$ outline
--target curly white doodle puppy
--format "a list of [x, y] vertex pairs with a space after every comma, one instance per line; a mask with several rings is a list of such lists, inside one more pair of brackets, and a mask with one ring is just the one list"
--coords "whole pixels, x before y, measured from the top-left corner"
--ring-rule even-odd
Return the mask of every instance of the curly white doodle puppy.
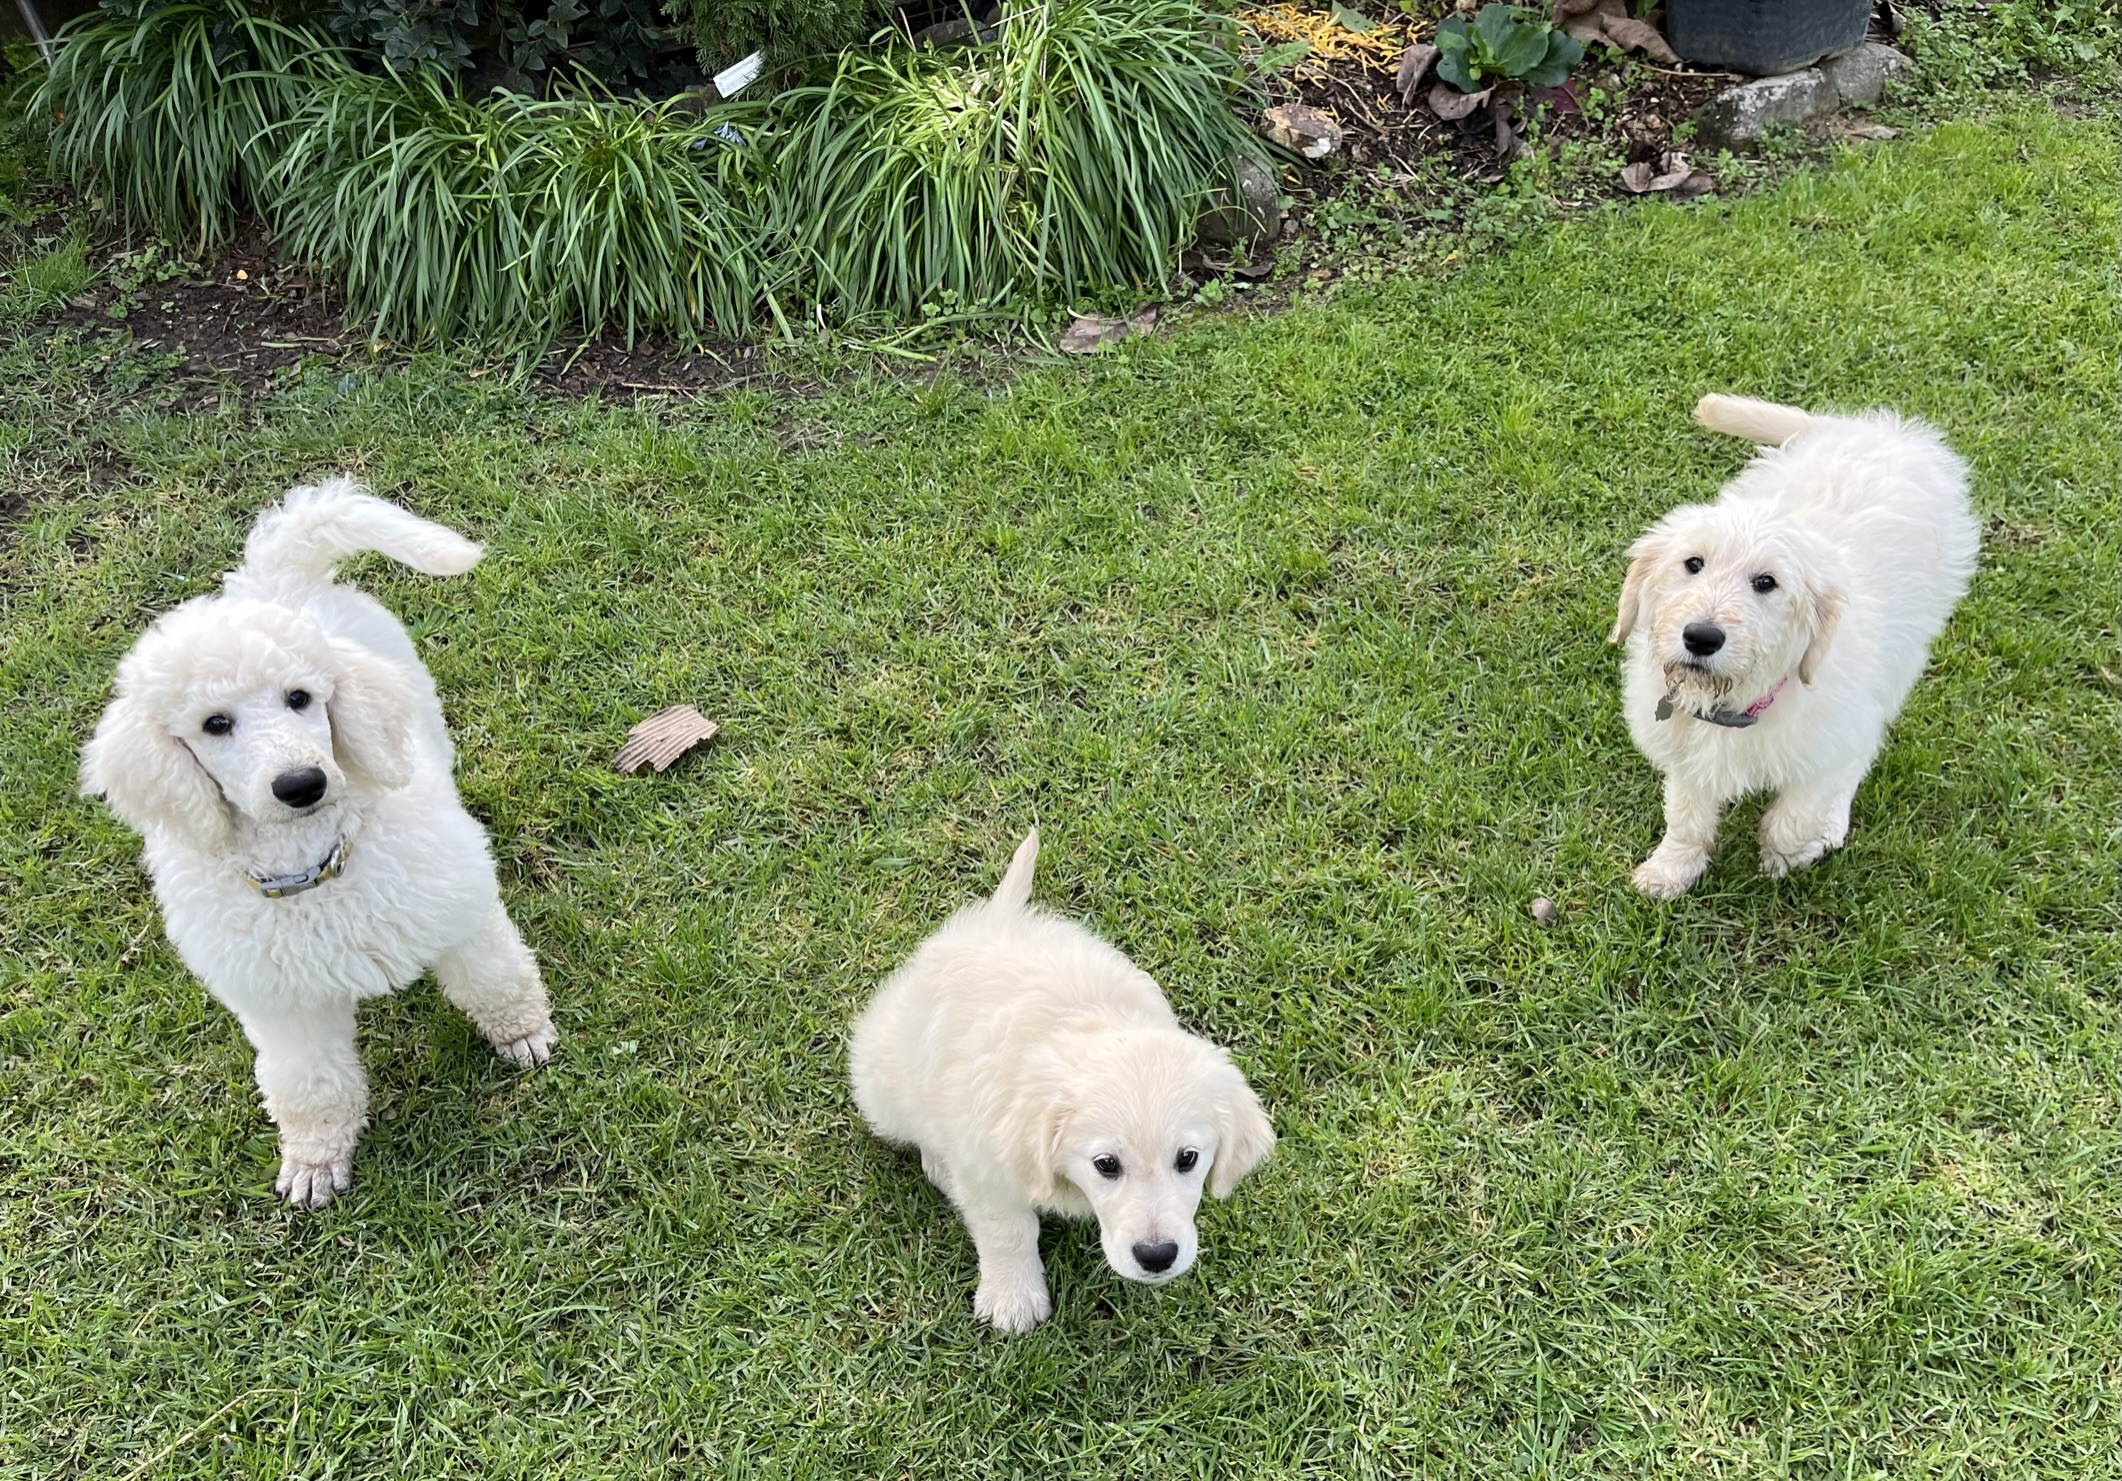
[[1624, 668], [1625, 714], [1636, 745], [1664, 776], [1665, 838], [1633, 875], [1639, 890], [1669, 899], [1691, 888], [1708, 864], [1724, 805], [1752, 791], [1776, 793], [1760, 824], [1761, 868], [1774, 878], [1809, 865], [1846, 840], [1853, 798], [1975, 569], [1980, 537], [1968, 502], [1966, 469], [1933, 428], [1886, 411], [1832, 417], [1756, 400], [1710, 395], [1695, 410], [1702, 425], [1763, 444], [1760, 454], [1710, 503], [1675, 508], [1633, 545], [1611, 640], [1629, 643]]
[[452, 780], [452, 751], [434, 686], [402, 626], [372, 596], [331, 581], [334, 562], [371, 549], [431, 575], [463, 573], [480, 557], [476, 544], [369, 495], [344, 479], [294, 491], [250, 533], [242, 566], [225, 578], [222, 594], [190, 600], [159, 619], [119, 665], [115, 695], [83, 753], [82, 785], [143, 835], [145, 860], [170, 938], [183, 960], [240, 1022], [255, 1052], [255, 1077], [281, 1140], [277, 1190], [298, 1207], [320, 1208], [349, 1186], [352, 1153], [367, 1116], [367, 1084], [356, 1048], [356, 1006], [433, 971], [444, 992], [509, 1062], [541, 1065], [557, 1039], [538, 967], [503, 907], [485, 832], [460, 804]]
[[1224, 1050], [1182, 1030], [1157, 984], [1111, 946], [1082, 927], [1028, 905], [1039, 841], [1036, 830], [1022, 842], [994, 898], [962, 908], [884, 984], [853, 1030], [851, 1072], [855, 1101], [874, 1131], [890, 1141], [918, 1146], [927, 1175], [958, 1209], [975, 1243], [981, 1273], [974, 1311], [1007, 1332], [1027, 1332], [1052, 1312], [1038, 1247], [1040, 1211], [1098, 1220], [1105, 1260], [1123, 1278], [1158, 1285], [1187, 1272], [1197, 1255], [1194, 1215], [1204, 1187], [1221, 1199], [1272, 1150], [1275, 1134], [1257, 1098]]

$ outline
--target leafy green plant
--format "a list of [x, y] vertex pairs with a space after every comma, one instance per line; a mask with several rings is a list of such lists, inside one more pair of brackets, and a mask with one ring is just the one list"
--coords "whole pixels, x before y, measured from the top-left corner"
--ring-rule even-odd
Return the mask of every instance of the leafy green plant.
[[288, 125], [277, 216], [291, 250], [324, 265], [341, 279], [350, 313], [383, 331], [413, 336], [461, 333], [542, 343], [564, 326], [619, 329], [630, 339], [653, 329], [690, 341], [707, 325], [740, 330], [776, 286], [749, 215], [751, 156], [718, 131], [722, 119], [596, 99], [540, 101], [509, 94], [473, 102], [433, 74], [370, 76], [341, 68]]
[[1521, 81], [1533, 86], [1558, 87], [1584, 52], [1582, 44], [1543, 20], [1510, 4], [1492, 3], [1483, 6], [1471, 24], [1457, 14], [1440, 23], [1435, 42], [1439, 52], [1436, 66], [1439, 77], [1462, 92], [1474, 92], [1502, 81]]
[[946, 290], [968, 303], [1066, 298], [1091, 289], [1162, 282], [1210, 190], [1233, 177], [1233, 155], [1258, 148], [1230, 106], [1247, 85], [1234, 49], [1223, 46], [1222, 22], [1190, 0], [1036, 0], [1009, 9], [993, 45], [952, 51], [906, 47], [844, 54], [830, 82], [784, 94], [776, 109], [776, 217], [803, 257], [815, 299], [839, 313], [913, 315], [923, 302]]
[[2113, 87], [2122, 53], [2122, 6], [2111, 0], [1937, 0], [1933, 6], [1912, 8], [1904, 44], [1920, 68], [1948, 88], [1991, 87], [2019, 83], [2038, 72], [2078, 75], [2094, 87]]
[[463, 336], [541, 344], [566, 327], [693, 339], [708, 328], [735, 333], [793, 303], [836, 318], [970, 316], [1164, 281], [1209, 192], [1233, 180], [1237, 155], [1260, 148], [1232, 110], [1247, 84], [1226, 24], [1191, 0], [1045, 0], [1010, 11], [994, 44], [949, 50], [901, 45], [846, 52], [829, 82], [696, 111], [596, 94], [542, 100], [509, 91], [471, 97], [460, 75], [429, 65], [364, 71], [322, 34], [260, 17], [238, 0], [168, 0], [76, 32], [38, 95], [59, 158], [82, 183], [112, 182], [129, 216], [212, 243], [253, 210], [299, 255], [338, 279], [350, 315], [395, 338]]
[[66, 31], [54, 59], [29, 101], [29, 111], [48, 122], [50, 154], [56, 170], [86, 193], [107, 193], [129, 223], [205, 245], [225, 240], [242, 210], [263, 208], [274, 128], [288, 118], [316, 75], [317, 58], [330, 55], [329, 41], [310, 27], [286, 24], [224, 0], [116, 0]]

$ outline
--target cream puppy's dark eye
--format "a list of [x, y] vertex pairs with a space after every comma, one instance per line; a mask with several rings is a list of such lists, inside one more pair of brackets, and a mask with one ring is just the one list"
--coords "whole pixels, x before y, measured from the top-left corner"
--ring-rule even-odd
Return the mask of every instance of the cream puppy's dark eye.
[[306, 709], [312, 701], [312, 697], [308, 690], [298, 688], [288, 691], [285, 697], [285, 703], [290, 710], [299, 712]]
[[1104, 1154], [1092, 1159], [1092, 1165], [1101, 1177], [1109, 1180], [1118, 1179], [1123, 1171], [1119, 1158], [1111, 1154]]
[[1684, 569], [1690, 574], [1698, 574], [1704, 567], [1704, 559], [1699, 556], [1689, 556], [1683, 563]]
[[1761, 594], [1767, 594], [1776, 590], [1778, 584], [1774, 575], [1763, 573], [1752, 578], [1751, 585], [1755, 592]]
[[216, 713], [207, 717], [203, 722], [201, 727], [204, 733], [211, 736], [225, 736], [233, 730], [233, 718], [225, 714]]
[[1196, 1149], [1186, 1148], [1180, 1150], [1176, 1156], [1174, 1166], [1179, 1173], [1186, 1173], [1192, 1171], [1198, 1162], [1198, 1153]]

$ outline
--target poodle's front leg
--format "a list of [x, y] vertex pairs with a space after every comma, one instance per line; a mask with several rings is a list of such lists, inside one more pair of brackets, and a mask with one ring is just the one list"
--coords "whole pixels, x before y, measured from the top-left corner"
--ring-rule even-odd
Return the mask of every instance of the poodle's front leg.
[[1716, 839], [1723, 803], [1721, 798], [1670, 773], [1665, 779], [1664, 798], [1666, 833], [1658, 848], [1634, 871], [1633, 880], [1640, 892], [1657, 899], [1673, 899], [1693, 886], [1707, 866]]
[[446, 998], [461, 1010], [502, 1057], [522, 1068], [546, 1064], [557, 1038], [538, 965], [498, 899], [474, 936], [442, 953], [432, 968]]
[[1051, 1314], [1052, 1307], [1038, 1250], [1039, 1220], [1035, 1210], [1021, 1206], [1008, 1210], [984, 1205], [968, 1197], [960, 1207], [978, 1254], [980, 1281], [974, 1300], [975, 1313], [1005, 1332], [1020, 1333], [1032, 1330]]
[[352, 1154], [366, 1120], [368, 1097], [365, 1075], [357, 1053], [354, 1003], [345, 1001], [304, 1003], [240, 1010], [237, 1015], [255, 1052], [255, 1075], [267, 1112], [278, 1129], [282, 1162], [274, 1189], [297, 1208], [320, 1209], [350, 1186]]

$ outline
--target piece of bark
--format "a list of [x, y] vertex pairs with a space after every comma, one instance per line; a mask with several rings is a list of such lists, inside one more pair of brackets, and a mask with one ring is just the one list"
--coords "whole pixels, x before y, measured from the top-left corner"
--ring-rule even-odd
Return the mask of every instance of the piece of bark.
[[667, 707], [637, 724], [630, 730], [627, 742], [613, 757], [613, 764], [620, 773], [633, 774], [646, 765], [652, 765], [657, 772], [663, 772], [679, 757], [700, 743], [712, 738], [719, 730], [717, 723], [706, 718], [694, 706], [682, 704]]

